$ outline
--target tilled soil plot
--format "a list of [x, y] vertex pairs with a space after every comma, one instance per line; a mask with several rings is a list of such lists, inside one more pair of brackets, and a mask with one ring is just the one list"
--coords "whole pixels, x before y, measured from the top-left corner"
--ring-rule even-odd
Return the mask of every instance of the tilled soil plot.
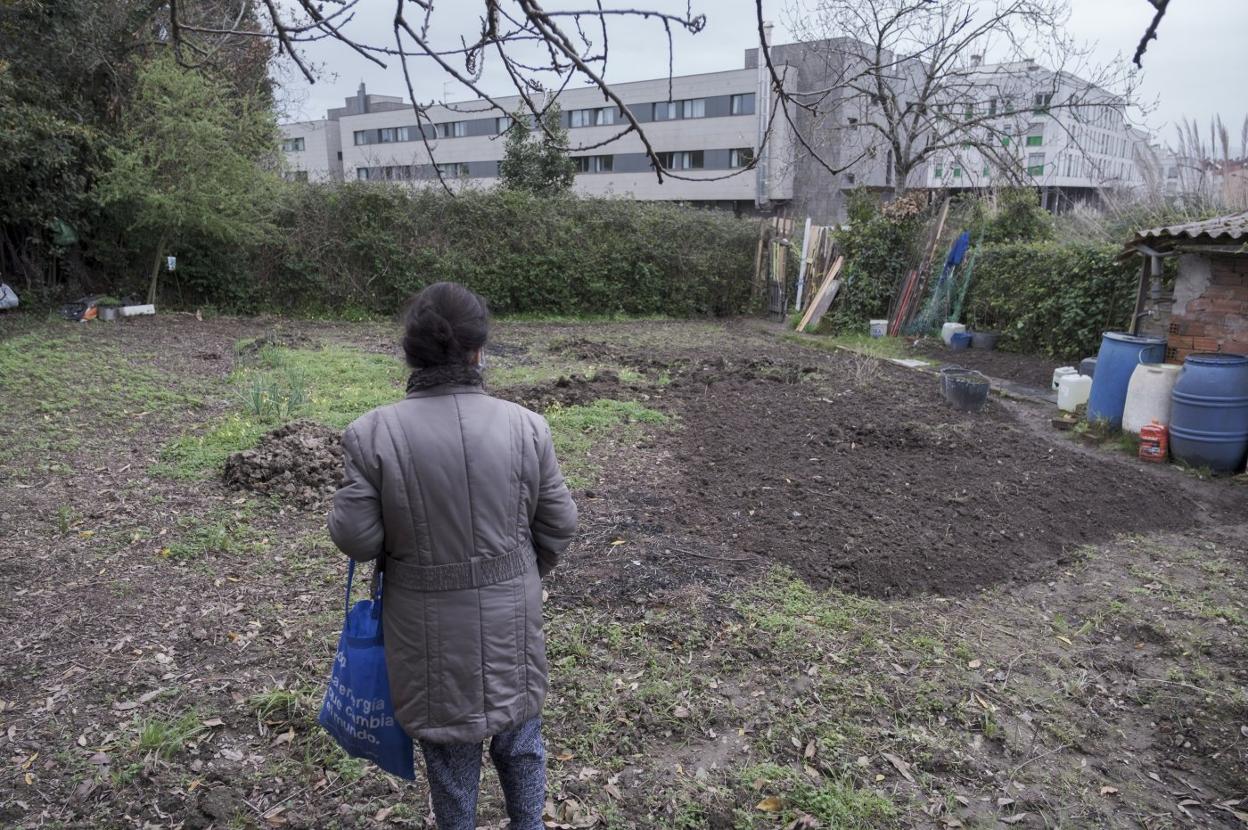
[[[682, 427], [658, 441], [669, 442], [677, 475], [645, 483], [648, 491], [627, 499], [640, 506], [658, 500], [663, 509], [652, 511], [667, 531], [699, 539], [727, 554], [783, 561], [812, 583], [883, 597], [924, 593], [959, 594], [1003, 581], [1031, 579], [1067, 559], [1078, 546], [1110, 539], [1119, 532], [1186, 527], [1196, 520], [1198, 504], [1182, 492], [1180, 479], [1100, 454], [1086, 453], [1059, 437], [1047, 437], [1025, 426], [995, 398], [981, 414], [960, 413], [943, 403], [934, 378], [880, 363], [865, 375], [853, 357], [828, 356], [818, 370], [777, 357], [750, 360], [739, 372], [724, 371], [722, 355], [694, 361], [672, 386], [683, 401], [677, 406]], [[1207, 508], [1216, 513], [1243, 503], [1235, 492], [1222, 491]]]
[[947, 364], [957, 365], [976, 370], [992, 377], [1042, 389], [1049, 389], [1054, 369], [1067, 363], [1042, 355], [1022, 354], [997, 350], [970, 349], [955, 351], [949, 349], [939, 338], [924, 338], [911, 349], [918, 357], [935, 359]]

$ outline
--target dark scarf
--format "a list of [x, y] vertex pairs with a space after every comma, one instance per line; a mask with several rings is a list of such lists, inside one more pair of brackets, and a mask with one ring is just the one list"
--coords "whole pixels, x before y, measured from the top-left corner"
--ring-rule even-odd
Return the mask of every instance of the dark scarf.
[[459, 363], [413, 369], [409, 377], [406, 388], [408, 394], [434, 387], [447, 385], [458, 386], [482, 386], [484, 381], [478, 366]]

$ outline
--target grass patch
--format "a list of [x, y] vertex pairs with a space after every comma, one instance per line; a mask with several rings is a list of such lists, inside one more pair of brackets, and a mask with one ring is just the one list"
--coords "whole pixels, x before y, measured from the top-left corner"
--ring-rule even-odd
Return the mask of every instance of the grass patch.
[[268, 347], [261, 350], [255, 363], [235, 370], [229, 379], [238, 397], [239, 409], [203, 433], [180, 437], [164, 449], [157, 470], [177, 478], [198, 478], [207, 470], [217, 470], [231, 453], [252, 447], [264, 433], [293, 418], [307, 418], [340, 429], [368, 410], [400, 400], [407, 369], [396, 359], [336, 345], [317, 350]]
[[168, 759], [181, 752], [188, 741], [205, 730], [198, 714], [193, 709], [175, 718], [151, 718], [139, 722], [135, 749], [142, 754], [154, 754], [157, 758]]
[[873, 338], [866, 334], [845, 334], [833, 336], [811, 335], [789, 333], [782, 336], [785, 340], [802, 345], [831, 351], [846, 350], [884, 359], [917, 358], [907, 349], [908, 339], [900, 337], [889, 337]]
[[252, 695], [247, 701], [258, 717], [272, 724], [311, 723], [319, 704], [312, 690], [299, 688], [292, 689], [277, 687]]
[[144, 355], [126, 356], [116, 347], [76, 329], [50, 327], [0, 341], [0, 412], [1, 460], [17, 459], [24, 452], [33, 453], [44, 459], [61, 457], [80, 448], [100, 424], [110, 424], [130, 433], [144, 428], [150, 415], [168, 416], [201, 406], [202, 400], [184, 390], [185, 380], [153, 368]]
[[239, 553], [255, 547], [249, 527], [242, 518], [232, 514], [204, 519], [186, 517], [180, 523], [187, 530], [182, 536], [160, 550], [163, 557], [177, 561], [190, 561], [208, 553], [219, 553], [226, 554]]
[[598, 469], [591, 459], [591, 450], [596, 440], [611, 432], [625, 441], [635, 435], [640, 425], [665, 423], [669, 420], [668, 416], [631, 401], [600, 399], [589, 405], [573, 406], [554, 406], [546, 411], [545, 416], [551, 428], [556, 451], [570, 486], [574, 488], [586, 486]]
[[[804, 813], [821, 822], [823, 826], [843, 830], [869, 830], [890, 825], [897, 812], [892, 802], [878, 793], [858, 788], [851, 781], [825, 779], [815, 783], [796, 768], [765, 763], [741, 770], [741, 782], [759, 794], [760, 801], [767, 796], [777, 796], [780, 800], [780, 813], [784, 821], [794, 821]], [[763, 811], [748, 812], [737, 810], [737, 828], [775, 827], [774, 817]]]

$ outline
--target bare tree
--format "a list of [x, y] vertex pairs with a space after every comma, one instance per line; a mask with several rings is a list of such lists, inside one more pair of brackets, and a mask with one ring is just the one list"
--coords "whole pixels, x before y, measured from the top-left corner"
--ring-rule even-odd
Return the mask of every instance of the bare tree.
[[988, 169], [986, 178], [998, 183], [1024, 182], [1031, 172], [1021, 148], [1033, 123], [1054, 124], [1073, 143], [1078, 143], [1081, 122], [1111, 118], [1120, 123], [1131, 100], [1133, 77], [1118, 65], [1094, 66], [1087, 61], [1088, 51], [1072, 42], [1064, 32], [1069, 9], [1067, 0], [942, 0], [819, 0], [812, 9], [794, 8], [790, 20], [804, 53], [789, 62], [817, 66], [818, 87], [798, 90], [794, 97], [808, 116], [804, 133], [837, 134], [840, 146], [861, 148], [865, 155], [886, 167], [886, 181], [899, 193], [913, 184], [929, 162], [942, 160], [959, 171]]
[[[310, 82], [317, 74], [305, 55], [308, 44], [328, 38], [347, 45], [364, 59], [385, 67], [396, 66], [403, 74], [427, 153], [433, 158], [431, 108], [442, 102], [418, 101], [412, 81], [423, 66], [433, 66], [481, 103], [473, 112], [494, 112], [501, 117], [513, 115], [507, 105], [481, 85], [486, 65], [500, 66], [535, 129], [547, 131], [544, 115], [561, 91], [579, 81], [600, 90], [605, 103], [618, 109], [618, 131], [594, 143], [566, 144], [561, 149], [574, 152], [594, 150], [631, 134], [638, 137], [660, 183], [664, 178], [710, 180], [740, 175], [754, 169], [756, 161], [720, 176], [692, 176], [666, 168], [644, 127], [605, 78], [610, 56], [610, 31], [614, 23], [626, 18], [650, 22], [665, 39], [669, 82], [672, 75], [674, 31], [696, 35], [705, 27], [705, 16], [693, 13], [689, 5], [679, 14], [655, 8], [608, 7], [602, 0], [594, 0], [583, 9], [546, 10], [538, 0], [482, 0], [476, 35], [451, 43], [435, 42], [433, 33], [440, 11], [450, 12], [452, 0], [391, 0], [392, 28], [387, 43], [366, 42], [353, 37], [350, 25], [358, 13], [378, 14], [378, 3], [366, 6], [359, 0], [295, 0], [289, 2], [241, 0], [244, 7], [256, 7], [259, 25], [213, 26], [193, 21], [177, 0], [167, 0], [174, 42], [182, 46], [203, 38], [257, 37], [272, 40], [280, 54], [289, 59]], [[755, 160], [772, 135], [770, 122]], [[188, 48], [189, 53], [202, 53], [212, 47], [201, 45]], [[784, 100], [787, 92], [781, 87], [772, 93]]]

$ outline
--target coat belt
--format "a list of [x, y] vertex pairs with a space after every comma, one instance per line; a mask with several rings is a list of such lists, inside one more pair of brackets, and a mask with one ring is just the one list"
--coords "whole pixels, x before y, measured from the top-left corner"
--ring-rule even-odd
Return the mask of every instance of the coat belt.
[[429, 592], [470, 589], [496, 584], [522, 575], [530, 568], [536, 566], [536, 556], [531, 545], [527, 542], [503, 555], [478, 557], [463, 562], [435, 565], [423, 565], [388, 557], [385, 566], [385, 582], [396, 587], [414, 591]]

